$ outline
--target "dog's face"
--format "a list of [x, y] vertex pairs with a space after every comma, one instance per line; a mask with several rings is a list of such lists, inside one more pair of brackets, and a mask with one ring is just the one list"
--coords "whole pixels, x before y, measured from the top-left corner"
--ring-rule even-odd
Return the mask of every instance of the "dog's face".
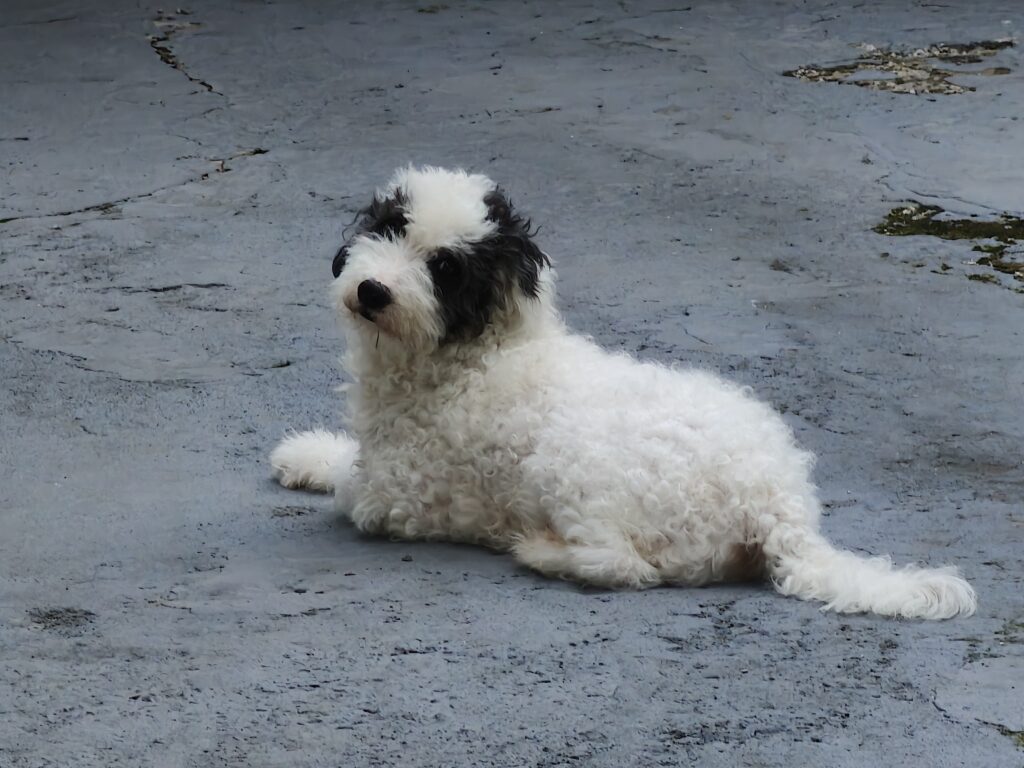
[[471, 341], [507, 311], [539, 296], [541, 272], [549, 261], [531, 239], [528, 221], [517, 215], [502, 192], [485, 176], [433, 168], [399, 170], [391, 182], [359, 215], [356, 232], [334, 257], [333, 272], [336, 278], [333, 290], [340, 310], [359, 330], [384, 335], [411, 349], [430, 351], [447, 344]]

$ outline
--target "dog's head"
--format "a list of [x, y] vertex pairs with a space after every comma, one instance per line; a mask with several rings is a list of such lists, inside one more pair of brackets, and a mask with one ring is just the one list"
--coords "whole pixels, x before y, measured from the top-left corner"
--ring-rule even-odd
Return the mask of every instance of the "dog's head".
[[371, 203], [359, 212], [353, 237], [340, 248], [333, 260], [334, 293], [340, 312], [352, 322], [354, 329], [388, 337], [407, 349], [428, 352], [449, 344], [469, 342], [479, 337], [490, 326], [518, 315], [526, 303], [540, 299], [542, 276], [549, 260], [533, 242], [529, 221], [517, 214], [506, 197], [487, 176], [427, 167], [398, 170], [389, 185], [375, 195]]

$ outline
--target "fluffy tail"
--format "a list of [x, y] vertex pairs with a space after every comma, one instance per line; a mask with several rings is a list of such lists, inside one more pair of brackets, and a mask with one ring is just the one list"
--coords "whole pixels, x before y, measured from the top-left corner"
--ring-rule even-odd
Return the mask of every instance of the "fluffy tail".
[[976, 593], [954, 567], [927, 569], [911, 566], [896, 568], [888, 557], [866, 558], [836, 549], [815, 530], [789, 523], [779, 523], [767, 536], [763, 545], [767, 568], [776, 587], [782, 594], [824, 602], [827, 609], [842, 613], [870, 612], [886, 616], [934, 620], [974, 614], [977, 602]]
[[343, 433], [336, 434], [320, 429], [305, 432], [288, 434], [275, 448], [270, 456], [273, 475], [284, 487], [295, 489], [300, 488], [328, 492], [344, 486], [352, 478], [353, 467], [358, 451], [358, 443]]

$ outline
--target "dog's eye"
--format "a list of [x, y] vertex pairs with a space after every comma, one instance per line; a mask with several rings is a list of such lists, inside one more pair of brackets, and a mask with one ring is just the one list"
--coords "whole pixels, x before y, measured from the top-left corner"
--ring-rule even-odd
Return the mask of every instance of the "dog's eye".
[[434, 258], [429, 263], [429, 267], [436, 283], [443, 284], [450, 284], [457, 281], [461, 273], [461, 265], [457, 257], [450, 253], [442, 251]]

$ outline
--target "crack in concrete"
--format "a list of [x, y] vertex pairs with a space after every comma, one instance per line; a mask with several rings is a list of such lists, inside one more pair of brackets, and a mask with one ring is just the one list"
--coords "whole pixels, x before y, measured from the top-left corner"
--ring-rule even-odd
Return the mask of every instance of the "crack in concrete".
[[[997, 722], [995, 722], [978, 717], [973, 717], [974, 722], [994, 729], [1002, 735], [1007, 737], [1014, 741], [1018, 747], [1024, 749], [1024, 731], [1015, 730]], [[936, 701], [934, 697], [936, 694], [933, 692], [932, 704], [935, 709], [942, 714], [943, 718], [948, 722], [954, 724], [962, 724], [965, 723], [952, 715]]]
[[90, 364], [90, 358], [58, 349], [36, 347], [26, 344], [21, 340], [9, 337], [0, 337], [0, 343], [9, 344], [21, 351], [30, 355], [63, 359], [69, 367], [89, 373], [106, 375], [109, 379], [132, 385], [143, 385], [167, 388], [178, 388], [185, 387], [190, 388], [206, 383], [202, 380], [185, 377], [168, 378], [127, 378], [116, 371], [101, 367], [94, 367]]
[[1024, 749], [1024, 731], [1017, 731], [995, 723], [990, 723], [987, 721], [979, 720], [979, 722], [995, 727], [999, 732], [1000, 734], [1009, 738], [1016, 744], [1019, 749]]
[[46, 19], [32, 20], [13, 24], [0, 27], [5, 29], [26, 26], [34, 26], [51, 24], [69, 21], [73, 21], [78, 19], [77, 15], [61, 17]]
[[[222, 92], [215, 89], [209, 82], [190, 73], [170, 47], [171, 38], [182, 31], [198, 29], [201, 25], [197, 22], [181, 22], [171, 15], [166, 15], [161, 12], [153, 22], [163, 33], [148, 36], [149, 44], [164, 64], [180, 72], [191, 82], [198, 84], [211, 93], [224, 96]], [[190, 11], [179, 9], [178, 13], [182, 15], [190, 15]]]
[[169, 38], [165, 36], [152, 35], [148, 38], [151, 46], [163, 62], [169, 66], [181, 72], [188, 80], [201, 86], [211, 93], [223, 96], [224, 94], [216, 89], [208, 82], [200, 78], [194, 76], [187, 71], [170, 48], [162, 43], [169, 42]]
[[639, 34], [642, 40], [628, 39], [622, 36], [615, 38], [605, 38], [600, 35], [582, 38], [582, 40], [604, 48], [620, 48], [639, 47], [663, 53], [678, 53], [679, 49], [657, 44], [675, 42], [673, 39], [657, 35]]
[[[177, 184], [165, 186], [152, 191], [73, 209], [44, 214], [19, 216], [0, 218], [0, 225], [18, 221], [53, 218], [61, 218], [81, 214], [98, 212], [105, 213], [110, 211], [120, 205], [133, 202], [152, 197], [160, 193], [186, 186], [193, 183], [204, 181], [210, 178], [212, 172], [208, 171]], [[229, 161], [240, 158], [266, 154], [270, 151], [259, 147], [229, 155], [224, 158], [211, 158], [207, 161], [218, 164], [212, 173], [225, 173], [233, 170], [226, 165]]]
[[87, 206], [46, 214], [17, 216], [0, 219], [0, 225], [25, 220], [59, 218], [80, 214], [97, 212], [104, 213], [110, 211], [119, 205], [132, 202], [154, 196], [162, 192], [184, 186], [207, 177], [208, 173], [200, 177], [189, 179], [181, 183], [167, 186], [152, 191]]
[[47, 214], [9, 217], [0, 219], [0, 224], [5, 224], [17, 221], [31, 219], [56, 218], [69, 216], [81, 213], [98, 212], [104, 212], [109, 210], [120, 204], [131, 201], [136, 199], [140, 199], [154, 195], [161, 191], [173, 188], [180, 185], [174, 185], [172, 186], [163, 188], [147, 193], [83, 207], [78, 209], [74, 209]]
[[126, 293], [162, 293], [176, 291], [189, 287], [202, 289], [229, 288], [228, 284], [216, 282], [210, 282], [206, 283], [185, 283], [154, 287], [133, 287], [125, 286], [112, 288], [109, 290], [117, 290]]

